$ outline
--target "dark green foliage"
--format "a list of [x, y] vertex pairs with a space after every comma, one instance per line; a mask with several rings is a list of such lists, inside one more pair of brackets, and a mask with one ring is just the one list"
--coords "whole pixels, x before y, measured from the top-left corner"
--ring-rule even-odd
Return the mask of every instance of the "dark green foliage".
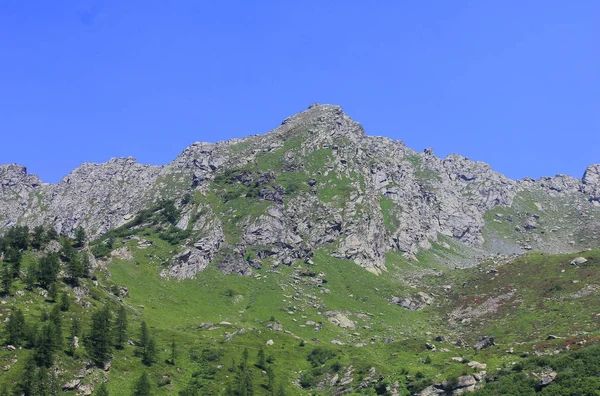
[[178, 220], [180, 215], [172, 200], [165, 201], [161, 201], [158, 206], [163, 208], [161, 214], [164, 219], [171, 224], [175, 224]]
[[191, 234], [191, 230], [181, 230], [179, 227], [171, 226], [166, 230], [160, 233], [159, 232], [159, 237], [173, 245], [179, 245], [183, 241], [188, 238]]
[[171, 365], [175, 365], [175, 360], [177, 356], [177, 350], [175, 340], [173, 340], [171, 344], [171, 356], [170, 363]]
[[24, 342], [26, 338], [25, 327], [26, 327], [25, 318], [21, 309], [15, 309], [12, 313], [7, 324], [6, 323], [7, 340], [8, 344], [16, 346], [20, 345]]
[[57, 282], [52, 282], [48, 288], [48, 299], [53, 302], [56, 301], [56, 298], [58, 294], [58, 287]]
[[[526, 359], [520, 362], [519, 367], [501, 371], [492, 382], [487, 383], [485, 387], [475, 392], [474, 395], [533, 395], [539, 393], [543, 395], [597, 395], [600, 388], [600, 346], [596, 345], [554, 356], [535, 357]], [[553, 369], [557, 374], [556, 379], [544, 388], [539, 387], [539, 382], [528, 373], [540, 373]]]
[[151, 394], [151, 386], [150, 382], [146, 373], [143, 373], [136, 382], [134, 388], [133, 396], [150, 396]]
[[61, 249], [59, 253], [60, 255], [61, 260], [67, 263], [69, 263], [74, 257], [76, 253], [76, 251], [70, 239], [66, 238], [62, 238], [61, 241]]
[[26, 226], [14, 226], [7, 231], [5, 238], [10, 246], [18, 250], [26, 250], [29, 245], [29, 228]]
[[27, 266], [23, 280], [26, 286], [29, 290], [33, 289], [34, 286], [37, 280], [39, 269], [38, 271], [38, 267], [37, 263], [33, 262], [34, 263], [31, 263]]
[[13, 275], [11, 270], [9, 269], [7, 265], [4, 264], [1, 270], [0, 277], [2, 285], [2, 294], [6, 295], [10, 295], [11, 288], [13, 279]]
[[60, 269], [60, 263], [58, 254], [54, 253], [50, 253], [45, 256], [41, 258], [39, 262], [38, 269], [37, 280], [41, 286], [45, 288], [49, 287], [52, 283], [56, 281], [57, 275]]
[[39, 331], [36, 340], [34, 357], [38, 366], [42, 366], [49, 367], [53, 365], [54, 361], [54, 353], [57, 349], [57, 345], [55, 344], [57, 337], [54, 323], [50, 322], [46, 322]]
[[273, 370], [270, 366], [266, 368], [266, 369], [268, 381], [266, 387], [270, 395], [274, 395], [275, 391], [275, 375]]
[[35, 383], [37, 366], [34, 358], [30, 356], [25, 362], [25, 365], [21, 379], [17, 385], [17, 389], [21, 392], [26, 396], [35, 396], [34, 392], [37, 387]]
[[84, 263], [83, 261], [87, 259], [87, 265], [89, 265], [89, 259], [86, 253], [80, 254], [74, 254], [71, 259], [67, 262], [66, 271], [67, 276], [70, 278], [70, 282], [75, 285], [79, 285], [79, 278], [82, 278], [86, 276], [86, 272], [90, 272], [88, 268], [87, 271], [84, 267]]
[[128, 324], [126, 311], [124, 305], [120, 305], [114, 325], [114, 337], [115, 347], [118, 349], [123, 349], [127, 341], [127, 328]]
[[266, 362], [264, 350], [261, 346], [257, 354], [257, 361], [256, 366], [259, 368], [264, 370], [266, 367]]
[[9, 247], [6, 253], [5, 258], [6, 262], [10, 264], [10, 272], [13, 277], [20, 277], [20, 270], [22, 258], [23, 254], [22, 251], [17, 249], [13, 247]]
[[150, 336], [148, 328], [145, 321], [142, 321], [140, 331], [140, 344], [142, 360], [142, 363], [149, 366], [155, 362], [157, 352], [155, 339]]
[[59, 236], [57, 232], [54, 228], [55, 227], [50, 227], [46, 235], [46, 239], [49, 243], [49, 241], [57, 240]]
[[49, 319], [54, 326], [54, 344], [58, 350], [58, 348], [62, 348], [63, 344], [62, 321], [61, 310], [59, 305], [55, 305], [52, 310], [49, 316]]
[[47, 242], [47, 234], [43, 226], [36, 226], [34, 229], [33, 234], [31, 240], [31, 244], [34, 249], [40, 250], [44, 248]]
[[316, 347], [311, 351], [307, 357], [307, 360], [315, 367], [321, 366], [321, 365], [325, 364], [327, 360], [331, 359], [336, 356], [335, 352], [324, 347]]
[[143, 348], [142, 355], [142, 363], [148, 366], [151, 366], [156, 360], [157, 351], [155, 339], [151, 337], [148, 341], [147, 345]]
[[76, 340], [80, 338], [81, 334], [81, 323], [79, 318], [73, 318], [71, 323], [71, 327], [68, 346], [68, 350], [69, 354], [73, 356], [75, 353]]
[[252, 377], [248, 363], [248, 349], [246, 348], [243, 352], [241, 362], [236, 376], [237, 390], [236, 395], [241, 396], [250, 396], [254, 394], [252, 381]]
[[90, 276], [91, 269], [91, 265], [89, 257], [87, 253], [86, 252], [82, 252], [80, 256], [82, 269], [82, 277], [87, 278]]
[[312, 373], [309, 371], [305, 371], [300, 377], [299, 382], [301, 387], [304, 388], [309, 388], [314, 385], [314, 379]]
[[140, 340], [139, 344], [141, 348], [144, 348], [148, 343], [150, 338], [149, 331], [147, 325], [145, 321], [142, 321], [140, 327]]
[[90, 332], [87, 342], [88, 342], [88, 350], [91, 358], [98, 366], [102, 366], [109, 361], [112, 350], [111, 330], [110, 321], [110, 311], [108, 305], [106, 305], [92, 314], [92, 320]]
[[70, 300], [69, 296], [67, 292], [63, 292], [61, 295], [60, 300], [60, 307], [61, 311], [66, 312], [69, 310], [70, 304]]
[[109, 396], [108, 388], [104, 382], [102, 382], [99, 386], [94, 392], [94, 396]]
[[75, 229], [75, 247], [79, 248], [83, 247], [87, 238], [87, 236], [85, 231], [81, 226]]

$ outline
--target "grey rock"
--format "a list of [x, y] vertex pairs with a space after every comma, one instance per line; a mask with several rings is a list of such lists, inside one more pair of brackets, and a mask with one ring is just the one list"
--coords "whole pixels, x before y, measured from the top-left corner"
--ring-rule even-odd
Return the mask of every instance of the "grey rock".
[[420, 310], [427, 306], [431, 305], [433, 303], [433, 299], [434, 298], [423, 292], [420, 292], [415, 295], [411, 297], [403, 298], [396, 297], [392, 297], [391, 301], [392, 303], [408, 310], [414, 310], [412, 311]]
[[476, 350], [481, 350], [495, 345], [493, 336], [486, 336], [479, 340], [473, 347]]

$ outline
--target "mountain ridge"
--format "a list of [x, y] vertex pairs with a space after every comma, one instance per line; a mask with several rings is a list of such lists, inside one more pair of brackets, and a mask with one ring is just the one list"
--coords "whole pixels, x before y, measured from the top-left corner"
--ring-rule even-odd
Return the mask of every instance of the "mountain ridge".
[[[228, 262], [238, 263], [225, 271], [246, 274], [265, 259], [273, 265], [290, 264], [297, 260], [309, 260], [315, 249], [327, 246], [334, 257], [350, 259], [370, 271], [380, 274], [390, 264], [389, 253], [399, 252], [405, 259], [416, 259], [416, 254], [441, 241], [446, 245], [455, 242], [482, 255], [519, 253], [531, 249], [552, 252], [568, 252], [590, 247], [588, 241], [574, 239], [584, 227], [600, 228], [600, 215], [595, 208], [600, 204], [600, 165], [589, 165], [581, 179], [566, 175], [533, 179], [510, 180], [483, 162], [474, 162], [455, 153], [439, 159], [430, 148], [419, 153], [392, 139], [367, 135], [361, 125], [346, 115], [340, 106], [313, 104], [306, 110], [285, 119], [280, 126], [264, 134], [212, 143], [196, 142], [187, 147], [170, 163], [158, 166], [138, 164], [133, 157], [115, 158], [100, 164], [84, 163], [56, 184], [43, 183], [18, 165], [0, 165], [0, 230], [15, 224], [53, 226], [60, 234], [71, 235], [80, 225], [94, 238], [126, 224], [139, 212], [162, 200], [173, 200], [182, 214], [176, 226], [193, 234], [166, 274], [176, 277], [189, 277], [202, 270], [221, 252], [227, 251]], [[524, 217], [508, 231], [504, 220], [485, 216], [498, 208], [512, 208], [516, 199], [521, 206], [532, 206], [532, 210], [516, 210], [513, 217]], [[257, 262], [243, 258], [257, 246], [266, 247], [257, 250]], [[576, 213], [565, 214], [560, 205], [577, 208]], [[556, 225], [560, 229], [550, 232], [543, 223]], [[563, 224], [561, 218], [573, 219], [576, 224]], [[461, 260], [460, 266], [476, 264], [469, 260]]]

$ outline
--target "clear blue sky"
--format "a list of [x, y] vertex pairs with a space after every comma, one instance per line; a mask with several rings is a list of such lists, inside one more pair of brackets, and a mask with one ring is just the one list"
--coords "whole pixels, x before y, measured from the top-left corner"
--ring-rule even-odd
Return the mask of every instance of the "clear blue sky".
[[220, 1], [84, 0], [38, 1], [4, 0], [0, 2], [0, 163], [20, 163], [47, 182], [56, 182], [83, 161], [103, 162], [114, 156], [133, 156], [143, 163], [161, 164], [169, 162], [193, 141], [213, 141], [265, 132], [277, 126], [284, 118], [306, 108], [312, 102], [341, 104], [349, 115], [363, 124], [368, 134], [393, 137], [418, 150], [431, 146], [439, 156], [455, 153], [490, 163], [494, 169], [514, 178], [565, 173], [580, 177], [588, 164], [600, 162], [600, 1], [408, 1], [386, 0]]

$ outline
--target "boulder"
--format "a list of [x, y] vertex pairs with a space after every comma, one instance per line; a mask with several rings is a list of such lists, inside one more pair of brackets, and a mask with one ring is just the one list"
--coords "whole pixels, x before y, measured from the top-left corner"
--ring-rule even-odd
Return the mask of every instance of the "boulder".
[[472, 347], [476, 350], [481, 350], [492, 346], [495, 345], [493, 336], [487, 336], [482, 338]]

